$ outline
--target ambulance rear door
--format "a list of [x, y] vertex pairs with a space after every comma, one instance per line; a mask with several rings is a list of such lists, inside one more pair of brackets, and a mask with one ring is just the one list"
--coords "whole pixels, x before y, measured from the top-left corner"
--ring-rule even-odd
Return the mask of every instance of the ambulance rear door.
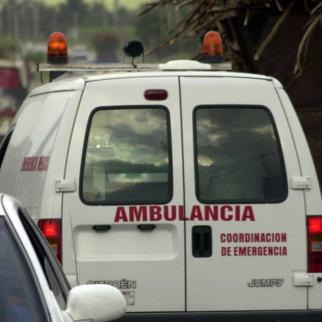
[[150, 77], [146, 76], [95, 81], [87, 83], [80, 105], [71, 141], [66, 174], [67, 183], [75, 181], [77, 190], [63, 195], [63, 265], [76, 263], [75, 271], [65, 272], [70, 275], [77, 273], [78, 283], [92, 283], [110, 284], [120, 289], [126, 297], [129, 312], [140, 312], [183, 311], [185, 307], [184, 222], [174, 219], [183, 208], [182, 141], [181, 140], [178, 77]]
[[229, 77], [180, 77], [183, 127], [185, 211], [186, 215], [187, 311], [201, 311], [294, 310], [307, 308], [307, 286], [300, 281], [301, 272], [306, 272], [306, 239], [305, 208], [303, 191], [291, 185], [301, 176], [298, 159], [286, 118], [271, 81], [264, 79]]

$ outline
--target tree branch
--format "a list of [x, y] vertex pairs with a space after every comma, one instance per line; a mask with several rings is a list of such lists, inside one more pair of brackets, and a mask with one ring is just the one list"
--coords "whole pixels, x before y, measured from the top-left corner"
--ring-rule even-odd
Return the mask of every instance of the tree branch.
[[293, 2], [289, 4], [287, 8], [284, 12], [282, 16], [278, 19], [271, 31], [259, 47], [256, 52], [254, 56], [254, 60], [257, 61], [258, 61], [260, 57], [269, 43], [270, 43], [280, 28], [283, 23], [289, 15], [293, 6], [294, 6], [294, 2]]

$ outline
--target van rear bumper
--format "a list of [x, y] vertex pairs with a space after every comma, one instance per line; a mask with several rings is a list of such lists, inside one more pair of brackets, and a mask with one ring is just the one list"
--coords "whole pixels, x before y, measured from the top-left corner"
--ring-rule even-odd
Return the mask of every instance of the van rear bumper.
[[119, 321], [144, 322], [211, 322], [271, 322], [322, 322], [322, 310], [313, 310], [309, 311], [305, 311], [255, 311], [221, 312], [182, 312], [160, 313], [128, 313]]

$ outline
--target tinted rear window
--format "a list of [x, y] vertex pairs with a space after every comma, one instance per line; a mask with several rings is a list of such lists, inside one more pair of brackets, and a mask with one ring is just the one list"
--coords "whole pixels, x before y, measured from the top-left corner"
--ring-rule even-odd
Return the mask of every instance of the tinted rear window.
[[201, 202], [208, 203], [228, 202], [233, 203], [255, 203], [278, 202], [284, 200], [287, 194], [287, 183], [283, 159], [276, 129], [270, 112], [263, 107], [233, 106], [205, 106], [196, 108], [194, 118], [195, 131], [197, 196]]
[[88, 129], [85, 154], [83, 164], [83, 173], [81, 185], [81, 197], [85, 203], [94, 204], [134, 204], [165, 203], [169, 201], [172, 195], [170, 151], [169, 118], [168, 111], [162, 107], [132, 107], [134, 108], [98, 109], [92, 114]]

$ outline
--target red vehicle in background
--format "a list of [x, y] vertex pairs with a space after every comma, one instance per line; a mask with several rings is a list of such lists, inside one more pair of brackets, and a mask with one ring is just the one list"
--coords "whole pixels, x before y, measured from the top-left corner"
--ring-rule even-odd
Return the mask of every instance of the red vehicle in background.
[[0, 60], [0, 142], [4, 136], [9, 128], [12, 120], [16, 113], [23, 100], [27, 94], [29, 86], [29, 78], [30, 80], [27, 63], [21, 60], [6, 60], [2, 59], [4, 60]]

